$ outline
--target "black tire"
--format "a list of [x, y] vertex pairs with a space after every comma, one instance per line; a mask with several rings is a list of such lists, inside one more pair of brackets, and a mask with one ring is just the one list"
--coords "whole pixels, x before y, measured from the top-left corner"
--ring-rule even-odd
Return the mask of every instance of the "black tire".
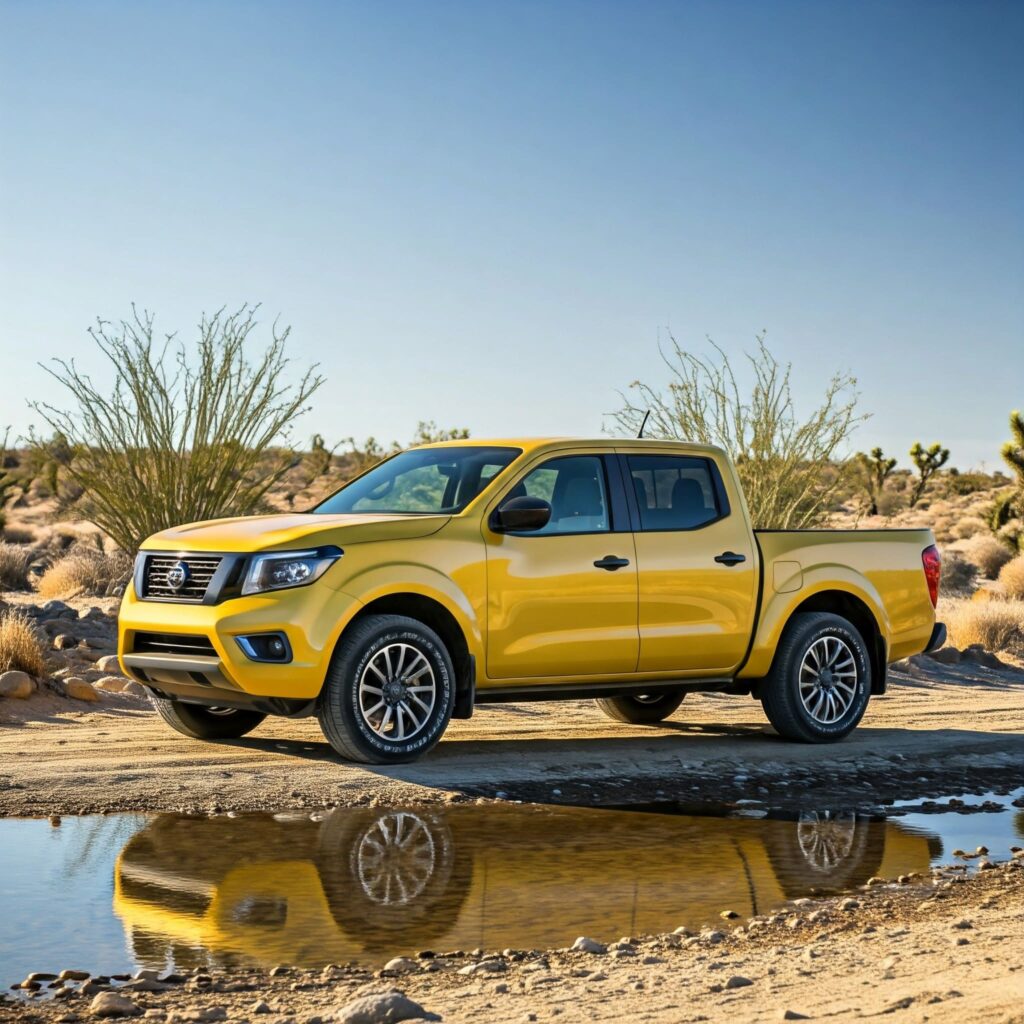
[[[761, 702], [771, 724], [782, 737], [800, 742], [815, 743], [833, 742], [846, 736], [857, 726], [866, 711], [871, 689], [871, 666], [867, 647], [860, 633], [849, 621], [835, 614], [812, 612], [796, 614], [787, 626], [780, 643], [771, 669], [761, 687]], [[801, 696], [801, 677], [804, 660], [812, 657], [812, 648], [821, 641], [837, 640], [851, 657], [847, 660], [841, 649], [835, 665], [847, 665], [851, 659], [853, 667], [844, 678], [844, 684], [833, 683], [830, 669], [825, 693], [827, 698], [830, 686], [846, 685], [852, 690], [846, 709], [831, 722], [812, 715]], [[810, 686], [804, 674], [805, 689]], [[814, 676], [814, 668], [807, 669]]]
[[263, 713], [245, 709], [212, 708], [151, 696], [151, 702], [162, 719], [176, 731], [191, 738], [207, 740], [235, 739], [247, 734], [261, 724], [267, 716]]
[[[351, 761], [374, 764], [397, 764], [411, 762], [437, 745], [450, 720], [455, 702], [455, 675], [450, 656], [438, 635], [423, 623], [409, 617], [394, 615], [371, 615], [355, 623], [342, 637], [332, 659], [318, 705], [317, 714], [324, 735], [337, 753]], [[365, 673], [373, 683], [371, 661], [400, 645], [418, 653], [429, 668], [434, 700], [428, 711], [415, 704], [416, 698], [410, 694], [401, 700], [405, 710], [400, 715], [396, 706], [386, 725], [382, 720], [389, 707], [378, 713], [383, 733], [372, 727], [360, 703], [360, 683]], [[422, 723], [409, 737], [397, 738], [397, 726], [391, 724], [401, 720], [404, 733], [408, 713], [422, 713]], [[386, 685], [401, 681], [396, 678]]]
[[617, 721], [632, 724], [654, 724], [662, 721], [674, 713], [683, 702], [686, 694], [681, 690], [672, 690], [654, 694], [634, 696], [630, 695], [596, 699], [595, 703], [605, 715]]

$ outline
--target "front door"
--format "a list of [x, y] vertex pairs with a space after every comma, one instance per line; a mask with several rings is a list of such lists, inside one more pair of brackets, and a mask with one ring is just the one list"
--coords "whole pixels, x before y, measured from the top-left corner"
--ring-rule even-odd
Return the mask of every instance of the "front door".
[[630, 674], [636, 669], [639, 646], [637, 627], [637, 572], [633, 538], [619, 502], [612, 503], [605, 455], [591, 453], [549, 457], [529, 468], [498, 499], [525, 495], [542, 498], [552, 505], [551, 521], [541, 531], [497, 534], [484, 525], [487, 554], [487, 675], [494, 680]]
[[731, 675], [745, 655], [754, 624], [757, 583], [757, 569], [753, 538], [736, 498], [730, 502], [721, 472], [711, 457], [652, 453], [643, 455], [623, 450], [623, 470], [627, 485], [635, 496], [638, 520], [635, 538], [639, 577], [640, 672], [679, 672], [680, 676]]

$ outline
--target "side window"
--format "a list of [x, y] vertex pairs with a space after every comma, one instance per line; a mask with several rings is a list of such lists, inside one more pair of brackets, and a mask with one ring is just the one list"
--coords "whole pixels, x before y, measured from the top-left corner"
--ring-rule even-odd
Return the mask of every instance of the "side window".
[[664, 455], [636, 456], [631, 455], [627, 458], [640, 515], [642, 530], [675, 530], [692, 529], [716, 520], [720, 515], [713, 478], [708, 460], [702, 458]]
[[568, 456], [551, 459], [530, 472], [510, 492], [508, 497], [527, 496], [542, 498], [553, 506], [551, 519], [544, 529], [530, 532], [530, 536], [554, 534], [605, 532], [610, 529], [607, 490], [602, 459], [595, 456]]

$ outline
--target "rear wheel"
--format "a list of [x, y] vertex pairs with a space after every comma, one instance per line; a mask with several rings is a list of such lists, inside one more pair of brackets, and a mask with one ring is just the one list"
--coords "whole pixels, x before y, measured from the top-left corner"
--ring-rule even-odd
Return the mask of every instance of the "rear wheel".
[[762, 705], [771, 724], [782, 737], [803, 742], [819, 743], [835, 741], [848, 735], [861, 720], [868, 704], [871, 680], [868, 652], [862, 636], [850, 622], [835, 614], [814, 612], [794, 615], [779, 645], [773, 665], [762, 686]]
[[621, 696], [597, 699], [595, 703], [607, 716], [617, 721], [633, 724], [654, 724], [662, 721], [671, 715], [682, 703], [685, 697], [685, 691], [672, 690], [658, 693]]
[[208, 740], [238, 738], [248, 733], [264, 721], [266, 715], [260, 712], [244, 709], [208, 707], [155, 697], [150, 699], [159, 716], [176, 731], [192, 738]]
[[410, 762], [429, 750], [439, 741], [451, 717], [455, 699], [455, 678], [451, 658], [436, 632], [417, 620], [399, 615], [371, 615], [353, 625], [342, 638], [332, 660], [317, 711], [322, 730], [333, 748], [346, 759], [363, 763], [386, 764]]

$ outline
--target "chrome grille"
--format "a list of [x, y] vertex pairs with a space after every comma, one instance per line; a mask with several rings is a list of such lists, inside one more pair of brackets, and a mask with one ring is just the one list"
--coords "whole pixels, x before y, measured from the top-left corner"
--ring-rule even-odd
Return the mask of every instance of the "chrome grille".
[[207, 657], [217, 655], [212, 643], [206, 636], [145, 632], [135, 632], [132, 647], [133, 653], [157, 653]]
[[[149, 555], [146, 561], [144, 581], [145, 597], [196, 603], [201, 602], [206, 594], [212, 579], [222, 560], [222, 556], [176, 555]], [[173, 588], [168, 582], [168, 572], [180, 562], [187, 568], [187, 580], [181, 588]]]

